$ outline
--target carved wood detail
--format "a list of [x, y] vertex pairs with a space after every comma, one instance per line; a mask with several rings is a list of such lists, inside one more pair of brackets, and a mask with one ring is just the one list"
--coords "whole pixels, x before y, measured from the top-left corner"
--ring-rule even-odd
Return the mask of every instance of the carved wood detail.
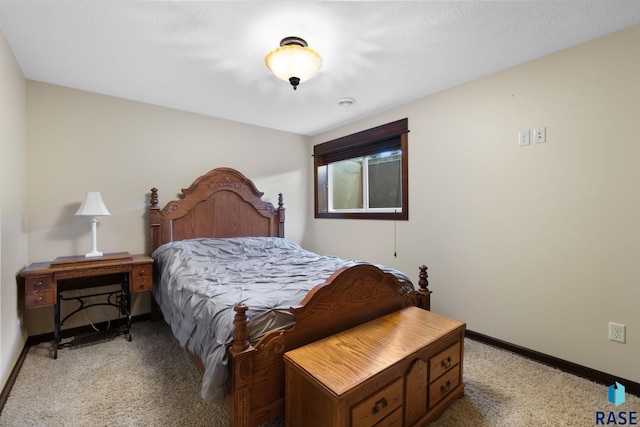
[[281, 355], [285, 352], [286, 346], [286, 340], [284, 336], [284, 332], [282, 331], [280, 332], [276, 332], [277, 335], [273, 336], [270, 335], [268, 339], [261, 342], [261, 345], [257, 346], [256, 350], [256, 359], [262, 359], [270, 357], [274, 355]]

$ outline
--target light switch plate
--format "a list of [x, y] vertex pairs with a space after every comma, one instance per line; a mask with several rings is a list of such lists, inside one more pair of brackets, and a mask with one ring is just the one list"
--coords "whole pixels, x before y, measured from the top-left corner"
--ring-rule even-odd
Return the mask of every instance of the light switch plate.
[[518, 142], [519, 146], [526, 146], [530, 144], [530, 139], [528, 130], [524, 131], [520, 131], [518, 135]]

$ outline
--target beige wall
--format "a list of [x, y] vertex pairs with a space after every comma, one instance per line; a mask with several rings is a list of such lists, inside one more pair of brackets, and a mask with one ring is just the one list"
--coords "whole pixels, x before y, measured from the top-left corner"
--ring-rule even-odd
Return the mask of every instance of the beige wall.
[[[254, 180], [259, 189], [265, 193], [264, 199], [277, 205], [278, 192], [284, 193], [287, 212], [286, 234], [293, 242], [302, 240], [308, 211], [306, 192], [308, 181], [306, 141], [302, 136], [66, 88], [30, 81], [27, 85], [28, 129], [28, 224], [29, 262], [50, 260], [58, 256], [87, 253], [91, 245], [89, 220], [74, 215], [86, 191], [100, 191], [112, 216], [100, 218], [98, 226], [98, 249], [104, 252], [128, 251], [132, 253], [145, 253], [148, 249], [147, 214], [149, 188], [158, 187], [161, 206], [176, 198], [181, 189], [189, 186], [195, 178], [214, 168], [224, 166], [235, 168]], [[44, 308], [27, 312], [29, 335], [52, 331], [52, 309]], [[148, 312], [148, 293], [134, 300], [134, 313]], [[82, 313], [69, 321], [68, 325], [87, 324], [87, 320]], [[89, 319], [96, 322], [102, 319], [100, 311], [109, 309], [97, 308], [98, 313], [90, 313]]]
[[[629, 29], [487, 77], [314, 137], [313, 145], [405, 117], [409, 118], [410, 186], [410, 221], [396, 223], [323, 219], [310, 222], [304, 245], [319, 252], [369, 259], [398, 267], [416, 277], [418, 264], [428, 264], [435, 311], [467, 322], [469, 329], [566, 360], [640, 382], [640, 164], [640, 140], [636, 123], [640, 115], [640, 25]], [[518, 131], [546, 125], [547, 143], [518, 147]], [[627, 344], [608, 341], [608, 321], [627, 324]], [[395, 232], [398, 257], [393, 258]]]
[[26, 209], [26, 109], [25, 100], [26, 82], [1, 31], [0, 32], [0, 157], [0, 380], [0, 389], [4, 386], [24, 345], [26, 338], [26, 332], [22, 327], [22, 311], [19, 305], [15, 274], [26, 264], [26, 238], [24, 221]]

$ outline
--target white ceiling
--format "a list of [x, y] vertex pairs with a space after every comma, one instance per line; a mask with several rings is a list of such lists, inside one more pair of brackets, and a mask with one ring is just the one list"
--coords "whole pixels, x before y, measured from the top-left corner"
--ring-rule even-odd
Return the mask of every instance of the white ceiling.
[[[482, 1], [332, 1], [103, 1], [0, 0], [0, 26], [23, 72], [30, 79], [311, 136], [340, 125], [403, 104], [635, 24], [640, 23], [640, 0]], [[324, 57], [320, 73], [294, 91], [288, 83], [276, 79], [264, 65], [264, 55], [278, 46], [283, 36], [299, 36]], [[357, 100], [351, 108], [338, 107], [337, 100], [346, 96]]]

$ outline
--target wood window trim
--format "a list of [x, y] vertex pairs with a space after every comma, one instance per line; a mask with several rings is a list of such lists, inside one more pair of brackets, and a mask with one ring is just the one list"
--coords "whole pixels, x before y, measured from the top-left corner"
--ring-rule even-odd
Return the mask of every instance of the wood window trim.
[[[349, 135], [323, 143], [314, 146], [314, 206], [315, 218], [360, 219], [389, 220], [408, 220], [409, 203], [408, 198], [408, 118], [400, 120]], [[326, 174], [326, 168], [319, 167], [335, 161], [343, 160], [392, 148], [399, 148], [402, 152], [401, 166], [402, 170], [401, 184], [402, 188], [402, 213], [380, 213], [370, 212], [354, 213], [328, 212], [328, 192], [325, 184], [327, 179]]]

